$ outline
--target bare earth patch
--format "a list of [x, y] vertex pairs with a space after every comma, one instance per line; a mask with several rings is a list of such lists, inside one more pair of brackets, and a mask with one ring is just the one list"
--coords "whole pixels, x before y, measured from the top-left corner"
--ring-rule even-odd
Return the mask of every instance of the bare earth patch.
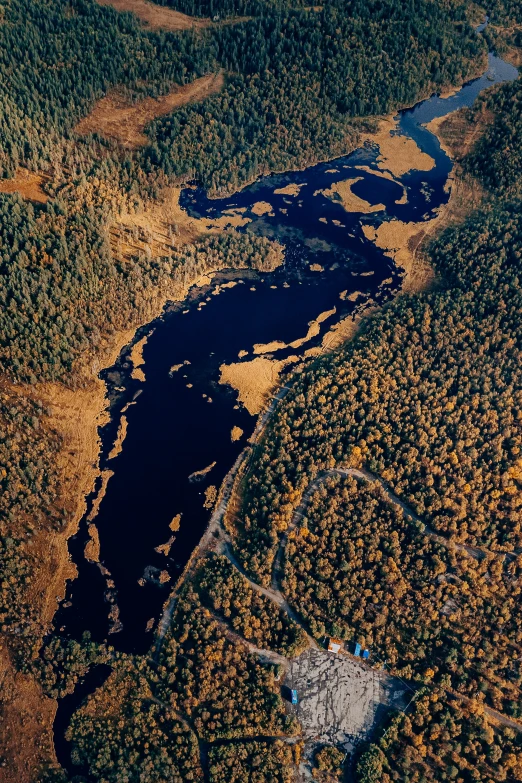
[[188, 103], [200, 101], [220, 91], [225, 83], [222, 71], [216, 74], [209, 74], [182, 86], [177, 86], [167, 95], [156, 98], [149, 97], [132, 104], [117, 88], [96, 102], [91, 112], [76, 125], [75, 132], [83, 136], [96, 133], [116, 141], [126, 148], [133, 149], [148, 144], [148, 138], [143, 132], [146, 126], [157, 117], [163, 116]]
[[10, 194], [17, 192], [25, 199], [39, 203], [46, 203], [49, 198], [46, 193], [42, 190], [42, 185], [46, 179], [45, 175], [29, 171], [27, 169], [19, 168], [14, 178], [4, 179], [0, 179], [0, 193]]
[[340, 744], [350, 751], [358, 741], [369, 738], [374, 725], [378, 706], [402, 705], [404, 694], [399, 682], [382, 672], [362, 665], [346, 655], [336, 655], [323, 650], [309, 649], [298, 658], [292, 661], [285, 683], [291, 688], [297, 690], [299, 701], [295, 711], [303, 729], [303, 735], [308, 744]]

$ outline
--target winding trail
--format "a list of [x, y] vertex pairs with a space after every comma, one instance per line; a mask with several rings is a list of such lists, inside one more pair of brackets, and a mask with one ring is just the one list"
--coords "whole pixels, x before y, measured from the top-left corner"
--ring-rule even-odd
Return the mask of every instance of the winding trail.
[[[308, 486], [303, 494], [300, 502], [292, 517], [290, 524], [282, 537], [274, 559], [271, 583], [273, 592], [282, 595], [281, 585], [284, 574], [284, 557], [288, 540], [291, 534], [300, 524], [305, 514], [312, 495], [327, 478], [334, 475], [349, 476], [368, 483], [378, 483], [388, 501], [402, 510], [405, 515], [421, 526], [424, 533], [445, 546], [454, 548], [477, 560], [483, 560], [488, 554], [488, 550], [450, 541], [423, 522], [417, 514], [394, 493], [382, 478], [362, 468], [344, 468], [340, 467], [321, 472]], [[508, 553], [494, 553], [497, 556], [505, 558]]]
[[[235, 555], [232, 541], [222, 522], [233, 493], [240, 471], [245, 468], [252, 454], [252, 445], [243, 451], [222, 484], [219, 497], [207, 529], [172, 594], [159, 624], [156, 645], [156, 656], [158, 655], [162, 640], [168, 628], [180, 589], [199, 560], [212, 550], [224, 555], [252, 588], [273, 602], [302, 629], [306, 636], [310, 647], [321, 649], [319, 644], [310, 634], [303, 620], [287, 601], [282, 588], [286, 547], [291, 534], [301, 523], [313, 494], [328, 477], [335, 475], [351, 477], [364, 482], [379, 484], [387, 500], [402, 510], [405, 516], [421, 526], [422, 532], [448, 547], [452, 547], [477, 560], [481, 560], [487, 556], [487, 550], [450, 541], [425, 524], [415, 512], [393, 492], [382, 478], [362, 468], [333, 468], [322, 472], [310, 482], [292, 516], [291, 522], [281, 538], [273, 563], [270, 587], [264, 587], [253, 581]], [[227, 638], [246, 646], [250, 652], [267, 661], [280, 664], [287, 668], [288, 659], [270, 650], [258, 648], [230, 629], [222, 618], [210, 612], [214, 620], [224, 627]], [[275, 396], [266, 411], [260, 418], [251, 442], [253, 445], [261, 433], [268, 418], [280, 399], [284, 397], [290, 387], [282, 387]], [[483, 704], [485, 714], [497, 723], [522, 733], [522, 724]], [[455, 700], [470, 703], [475, 700], [450, 690], [446, 695]], [[201, 745], [199, 737], [201, 759], [207, 761], [207, 751]], [[507, 553], [492, 553], [505, 558]]]

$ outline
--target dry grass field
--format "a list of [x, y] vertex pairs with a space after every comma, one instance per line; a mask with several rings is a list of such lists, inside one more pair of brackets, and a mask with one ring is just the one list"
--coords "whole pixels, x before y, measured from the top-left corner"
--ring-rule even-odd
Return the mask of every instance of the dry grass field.
[[117, 88], [96, 102], [91, 112], [78, 123], [74, 130], [80, 135], [88, 135], [95, 132], [107, 138], [113, 139], [129, 150], [147, 145], [148, 139], [143, 132], [147, 125], [158, 117], [166, 115], [188, 103], [200, 101], [220, 91], [224, 83], [224, 74], [221, 72], [201, 77], [188, 84], [177, 87], [166, 95], [158, 98], [149, 97], [132, 104]]

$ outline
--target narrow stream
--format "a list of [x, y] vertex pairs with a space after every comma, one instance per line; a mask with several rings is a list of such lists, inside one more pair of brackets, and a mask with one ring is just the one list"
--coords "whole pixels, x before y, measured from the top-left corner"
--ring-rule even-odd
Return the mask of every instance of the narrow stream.
[[[518, 77], [516, 68], [490, 54], [488, 72], [446, 99], [435, 96], [400, 114], [399, 130], [436, 161], [431, 171], [411, 171], [400, 177], [384, 178], [377, 167], [378, 149], [368, 145], [347, 156], [300, 171], [265, 177], [231, 197], [210, 200], [200, 188], [183, 189], [180, 204], [192, 216], [207, 218], [240, 215], [251, 220], [243, 229], [281, 241], [286, 247], [284, 265], [270, 274], [227, 272], [215, 276], [206, 289], [193, 289], [185, 303], [168, 305], [162, 317], [138, 330], [134, 342], [149, 335], [143, 351], [145, 381], [132, 377], [131, 346], [124, 349], [115, 365], [102, 373], [110, 401], [110, 422], [100, 430], [102, 445], [100, 470], [112, 472], [100, 501], [101, 478], [88, 502], [88, 509], [77, 534], [69, 540], [69, 552], [78, 569], [78, 578], [68, 583], [66, 596], [55, 616], [55, 632], [80, 639], [84, 631], [122, 651], [142, 653], [148, 649], [163, 604], [204, 530], [211, 512], [205, 506], [205, 489], [218, 487], [254, 429], [256, 418], [239, 404], [236, 391], [219, 383], [220, 365], [254, 360], [254, 346], [279, 341], [287, 345], [307, 335], [308, 324], [324, 312], [336, 310], [320, 324], [318, 333], [299, 348], [283, 348], [273, 354], [279, 360], [321, 344], [324, 334], [340, 319], [366, 303], [387, 301], [401, 286], [401, 274], [392, 260], [364, 236], [363, 225], [377, 226], [385, 220], [425, 222], [449, 198], [446, 185], [453, 164], [423, 124], [472, 103], [483, 88]], [[346, 178], [356, 179], [351, 192], [373, 205], [384, 204], [385, 210], [370, 213], [350, 212], [323, 192]], [[68, 754], [61, 738], [74, 704], [83, 701], [85, 689], [82, 685], [59, 706], [55, 736], [62, 763]], [[91, 562], [84, 556], [89, 524], [96, 524], [100, 543], [100, 563]], [[120, 454], [109, 459], [123, 414], [128, 424]], [[233, 427], [243, 432], [237, 441], [231, 438]], [[178, 531], [169, 526], [181, 514]]]

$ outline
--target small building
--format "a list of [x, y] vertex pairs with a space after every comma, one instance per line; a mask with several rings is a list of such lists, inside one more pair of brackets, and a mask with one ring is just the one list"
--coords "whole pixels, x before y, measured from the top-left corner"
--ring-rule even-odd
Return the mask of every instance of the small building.
[[297, 705], [298, 703], [298, 697], [297, 690], [293, 689], [291, 691], [291, 701], [292, 705]]
[[338, 653], [339, 653], [342, 647], [342, 641], [337, 639], [331, 638], [330, 637], [328, 644], [328, 648], [327, 648], [329, 652]]
[[354, 652], [354, 656], [359, 657], [361, 653], [361, 645], [358, 643], [355, 644]]

